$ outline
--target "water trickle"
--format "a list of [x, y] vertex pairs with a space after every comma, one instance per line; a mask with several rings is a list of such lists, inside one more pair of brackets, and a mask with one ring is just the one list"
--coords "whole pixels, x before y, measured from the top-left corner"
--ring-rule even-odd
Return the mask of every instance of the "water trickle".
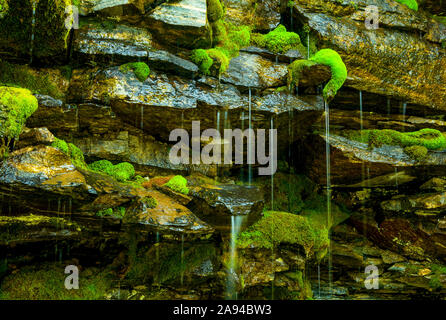
[[158, 263], [159, 261], [159, 250], [160, 236], [159, 232], [156, 232], [156, 259]]
[[32, 7], [33, 5], [32, 14], [32, 27], [30, 47], [30, 59], [29, 64], [32, 64], [33, 60], [34, 42], [35, 36], [35, 32], [36, 14], [36, 5], [37, 5], [35, 1], [33, 1]]
[[294, 30], [293, 29], [293, 8], [294, 7], [290, 6], [290, 31]]
[[391, 103], [390, 98], [387, 98], [387, 114], [389, 117], [391, 110]]
[[184, 263], [184, 236], [182, 233], [181, 238], [181, 275], [180, 280], [181, 286], [183, 286], [184, 280], [184, 268], [185, 270]]
[[[252, 118], [252, 95], [251, 88], [249, 88], [249, 107], [248, 126], [249, 130], [248, 141], [248, 150], [251, 150], [250, 149], [249, 144], [251, 140]], [[252, 183], [252, 154], [248, 151], [248, 184], [251, 185]]]
[[407, 121], [406, 120], [407, 103], [408, 102], [404, 102], [403, 104], [403, 108], [402, 112], [403, 116], [403, 122]]
[[398, 170], [396, 166], [395, 168], [395, 185], [398, 192], [399, 185], [398, 180]]
[[279, 62], [279, 56], [277, 55], [276, 54], [275, 59], [276, 64], [280, 63]]
[[[329, 109], [329, 105], [324, 99], [325, 119], [325, 125], [326, 147], [326, 186], [327, 190], [326, 194], [327, 220], [327, 227], [329, 234], [329, 239], [331, 239], [330, 227], [332, 219], [331, 216], [331, 174], [330, 151], [330, 130]], [[332, 288], [332, 267], [331, 246], [331, 242], [330, 242], [327, 253], [328, 257], [328, 271], [329, 291], [329, 295], [331, 298]]]
[[181, 128], [184, 129], [184, 109], [181, 114]]
[[217, 132], [221, 133], [220, 132], [220, 110], [217, 110], [216, 119], [216, 124]]
[[[270, 142], [270, 148], [269, 153], [271, 160], [271, 168], [275, 167], [274, 166], [274, 162], [273, 151], [275, 147], [274, 144], [273, 134], [274, 124], [274, 119], [275, 118], [271, 117], [271, 121]], [[274, 210], [274, 175], [272, 171], [271, 174], [271, 210]]]
[[144, 122], [143, 123], [144, 117], [144, 105], [141, 105], [141, 116], [140, 125], [140, 129], [143, 130]]
[[236, 241], [242, 227], [246, 220], [247, 216], [236, 216], [232, 215], [231, 218], [231, 227], [229, 255], [229, 262], [227, 270], [227, 279], [226, 294], [226, 298], [231, 300], [235, 300], [238, 298], [237, 285], [237, 252]]
[[311, 58], [310, 57], [310, 42], [309, 31], [307, 34], [307, 59]]
[[360, 109], [360, 129], [362, 132], [363, 128], [363, 101], [362, 92], [360, 89], [359, 93]]
[[[243, 110], [241, 113], [241, 129], [243, 133], [245, 129], [244, 126], [245, 128], [244, 122], [245, 118], [245, 114]], [[240, 174], [240, 180], [243, 181], [244, 181], [244, 169], [245, 168], [241, 167]]]

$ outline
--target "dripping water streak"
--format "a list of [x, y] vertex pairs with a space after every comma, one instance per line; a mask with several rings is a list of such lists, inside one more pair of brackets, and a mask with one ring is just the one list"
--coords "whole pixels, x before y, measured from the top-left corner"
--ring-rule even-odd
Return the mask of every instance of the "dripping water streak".
[[32, 64], [33, 60], [34, 43], [35, 35], [35, 31], [36, 13], [36, 2], [33, 1], [32, 18], [32, 31], [31, 35], [30, 52], [30, 59], [29, 64]]
[[236, 281], [237, 279], [236, 269], [237, 265], [237, 251], [236, 242], [238, 235], [245, 220], [247, 216], [236, 216], [232, 215], [231, 218], [231, 225], [230, 244], [229, 255], [230, 253], [227, 278], [226, 297], [229, 299], [237, 299], [238, 297]]
[[[330, 229], [332, 219], [331, 218], [331, 175], [330, 152], [330, 128], [329, 111], [329, 107], [328, 103], [324, 99], [325, 119], [325, 125], [326, 147], [326, 186], [327, 190], [326, 194], [327, 210], [327, 227], [329, 235], [329, 239], [331, 238]], [[331, 245], [331, 241], [328, 247], [328, 271], [329, 291], [329, 295], [331, 298], [332, 288], [332, 268]]]
[[251, 185], [252, 183], [252, 157], [251, 153], [249, 150], [251, 150], [250, 145], [251, 141], [252, 117], [252, 95], [251, 88], [249, 88], [249, 110], [248, 125], [249, 131], [248, 142], [248, 184]]

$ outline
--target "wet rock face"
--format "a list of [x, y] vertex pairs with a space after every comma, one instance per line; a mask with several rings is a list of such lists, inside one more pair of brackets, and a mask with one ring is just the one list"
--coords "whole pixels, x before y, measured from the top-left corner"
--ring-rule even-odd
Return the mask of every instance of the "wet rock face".
[[211, 38], [211, 33], [209, 25], [207, 23], [207, 9], [206, 0], [181, 0], [175, 3], [169, 2], [163, 3], [154, 9], [146, 18], [145, 24], [156, 34], [159, 40], [167, 44], [189, 48], [194, 48], [205, 47], [210, 44]]
[[266, 0], [264, 1], [254, 2], [246, 0], [222, 0], [226, 10], [229, 21], [237, 25], [252, 25], [255, 30], [270, 31], [279, 25], [281, 19], [280, 10], [280, 1]]
[[194, 203], [192, 206], [196, 207], [198, 212], [204, 215], [258, 215], [262, 212], [263, 206], [263, 195], [257, 187], [253, 187], [234, 185], [218, 185], [216, 186], [204, 186], [192, 191], [192, 195], [194, 198]]
[[213, 229], [207, 224], [199, 219], [188, 209], [169, 197], [157, 191], [154, 191], [147, 194], [156, 200], [157, 204], [155, 208], [151, 208], [144, 202], [140, 200], [135, 202], [128, 208], [125, 216], [124, 223], [137, 223], [137, 224], [150, 226], [162, 231], [195, 233], [208, 234], [213, 233]]
[[[446, 106], [444, 103], [446, 92], [443, 85], [446, 75], [445, 70], [446, 62], [444, 52], [439, 43], [424, 41], [420, 39], [419, 33], [427, 32], [430, 24], [427, 17], [412, 11], [406, 7], [390, 0], [377, 3], [373, 1], [352, 1], [353, 5], [321, 1], [302, 1], [295, 1], [294, 11], [301, 20], [308, 21], [310, 28], [316, 32], [321, 39], [340, 53], [347, 67], [349, 75], [346, 85], [354, 88], [389, 96], [396, 96], [405, 101], [444, 110]], [[367, 31], [364, 26], [364, 7], [369, 4], [378, 5], [380, 13], [380, 28], [383, 32]], [[409, 52], [406, 47], [412, 48]]]
[[16, 199], [20, 199], [25, 203], [32, 207], [38, 207], [45, 209], [48, 204], [48, 197], [55, 198], [65, 196], [70, 196], [76, 201], [87, 201], [92, 200], [92, 196], [89, 191], [85, 178], [72, 164], [68, 156], [53, 147], [45, 146], [39, 146], [35, 147], [29, 147], [13, 152], [9, 158], [1, 163], [0, 169], [1, 175], [0, 181], [2, 193]]
[[53, 134], [46, 128], [35, 128], [31, 129], [25, 128], [21, 133], [19, 142], [15, 146], [16, 149], [20, 149], [29, 146], [42, 144], [43, 145], [50, 145], [54, 142], [55, 138]]
[[[399, 171], [405, 171], [410, 176], [418, 176], [423, 177], [425, 174], [425, 169], [429, 168], [431, 175], [443, 175], [446, 153], [433, 151], [429, 152], [427, 158], [421, 162], [412, 159], [405, 153], [401, 147], [384, 145], [384, 146], [370, 150], [366, 144], [349, 140], [341, 136], [331, 135], [329, 139], [330, 143], [331, 173], [331, 180], [333, 184], [345, 185], [358, 183], [365, 179], [363, 168], [366, 172], [367, 179], [375, 178], [393, 173], [395, 173], [395, 168]], [[307, 168], [309, 176], [314, 180], [324, 184], [326, 181], [325, 158], [325, 144], [328, 139], [324, 136], [313, 136], [305, 143], [307, 152], [312, 154], [307, 160]]]

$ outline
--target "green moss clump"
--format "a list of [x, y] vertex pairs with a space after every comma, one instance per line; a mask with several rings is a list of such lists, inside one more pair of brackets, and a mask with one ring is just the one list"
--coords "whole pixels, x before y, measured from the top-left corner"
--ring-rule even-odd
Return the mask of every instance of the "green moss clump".
[[211, 74], [210, 73], [210, 69], [213, 64], [213, 59], [209, 57], [205, 49], [197, 49], [192, 51], [191, 58], [192, 61], [199, 66], [199, 70], [203, 73], [207, 75]]
[[331, 68], [332, 77], [323, 90], [323, 94], [324, 98], [327, 102], [332, 100], [335, 96], [337, 92], [343, 85], [347, 77], [347, 69], [342, 59], [337, 52], [331, 49], [323, 49], [319, 51], [309, 59], [312, 61], [315, 61], [316, 63], [326, 65]]
[[222, 5], [219, 0], [207, 0], [207, 14], [208, 20], [212, 23], [217, 21], [223, 18], [224, 14], [224, 10]]
[[0, 87], [0, 158], [7, 154], [12, 139], [17, 140], [22, 130], [27, 118], [31, 116], [36, 111], [38, 107], [37, 99], [33, 96], [29, 90], [20, 88]]
[[270, 51], [274, 53], [285, 53], [292, 49], [303, 49], [299, 35], [293, 32], [288, 32], [285, 26], [279, 25], [277, 28], [265, 35], [257, 34], [253, 34], [251, 42], [257, 46], [266, 48]]
[[133, 165], [127, 162], [123, 162], [116, 165], [113, 165], [110, 161], [106, 160], [99, 160], [88, 165], [91, 170], [99, 172], [104, 173], [113, 177], [118, 181], [122, 182], [126, 182], [132, 178], [135, 174], [135, 170]]
[[281, 244], [298, 245], [302, 247], [309, 258], [313, 256], [320, 260], [325, 255], [329, 244], [328, 229], [318, 224], [316, 224], [306, 217], [284, 212], [270, 211], [264, 213], [264, 216], [256, 223], [240, 234], [237, 240], [238, 247], [243, 248], [247, 248], [252, 246], [269, 249], [276, 247]]
[[22, 268], [17, 272], [6, 277], [3, 281], [0, 288], [0, 300], [97, 300], [104, 299], [106, 292], [112, 288], [112, 282], [110, 276], [110, 271], [104, 271], [94, 268], [83, 270], [80, 274], [79, 290], [67, 290], [64, 286], [65, 279], [67, 275], [64, 272], [66, 265], [58, 264], [44, 264], [37, 267], [31, 267], [27, 266]]
[[[439, 131], [435, 129], [426, 128], [413, 132], [400, 132], [395, 130], [387, 129], [379, 130], [375, 129], [371, 130], [353, 131], [348, 131], [344, 133], [347, 138], [368, 144], [370, 148], [379, 147], [383, 145], [397, 145], [403, 147], [418, 146], [422, 146], [429, 150], [442, 150], [446, 149], [446, 137]], [[412, 148], [408, 150], [414, 151]], [[418, 150], [419, 153], [422, 150]]]
[[11, 64], [5, 61], [0, 61], [0, 85], [4, 85], [12, 87], [20, 87], [29, 89], [31, 92], [50, 96], [59, 99], [63, 97], [64, 95], [53, 81], [49, 77], [48, 75], [40, 75], [27, 66]]
[[146, 63], [142, 62], [134, 62], [130, 63], [127, 63], [121, 66], [120, 65], [120, 70], [125, 73], [126, 73], [132, 70], [139, 81], [143, 82], [147, 79], [150, 74], [150, 69], [149, 67]]
[[69, 156], [74, 166], [84, 169], [87, 169], [88, 167], [85, 161], [83, 153], [77, 146], [72, 143], [68, 143], [65, 141], [61, 139], [55, 138], [55, 140], [52, 144], [51, 146], [58, 149], [59, 150]]
[[0, 0], [0, 18], [2, 18], [7, 12], [9, 8], [8, 2], [5, 0]]
[[317, 64], [316, 62], [308, 60], [295, 60], [295, 61], [291, 63], [288, 67], [288, 79], [287, 84], [290, 89], [292, 89], [297, 86], [299, 85], [299, 80], [301, 77], [302, 73], [304, 69], [312, 66]]
[[113, 163], [107, 160], [98, 160], [100, 161], [96, 161], [90, 164], [89, 163], [89, 168], [94, 171], [102, 172], [106, 172], [109, 169], [113, 167]]
[[125, 208], [123, 207], [117, 207], [115, 208], [109, 208], [102, 210], [98, 211], [96, 214], [96, 216], [100, 217], [104, 217], [108, 216], [113, 217], [119, 219], [123, 219], [125, 215]]
[[168, 187], [174, 191], [187, 195], [189, 193], [189, 189], [187, 187], [187, 181], [183, 176], [177, 175], [169, 180], [164, 186]]
[[214, 64], [214, 69], [220, 74], [224, 73], [227, 69], [231, 59], [238, 56], [240, 48], [249, 45], [251, 36], [251, 28], [247, 26], [236, 26], [224, 20], [224, 10], [220, 0], [208, 0], [207, 3], [208, 8], [207, 13], [208, 20], [210, 21], [212, 30], [212, 44], [215, 48], [207, 49], [196, 49], [191, 52], [191, 60], [198, 65], [201, 72], [207, 75], [211, 74], [211, 68]]
[[411, 9], [415, 11], [418, 11], [418, 4], [416, 0], [395, 0], [398, 2], [404, 5], [405, 5]]
[[158, 203], [156, 199], [152, 197], [146, 197], [141, 200], [148, 208], [153, 209], [157, 207], [158, 205]]

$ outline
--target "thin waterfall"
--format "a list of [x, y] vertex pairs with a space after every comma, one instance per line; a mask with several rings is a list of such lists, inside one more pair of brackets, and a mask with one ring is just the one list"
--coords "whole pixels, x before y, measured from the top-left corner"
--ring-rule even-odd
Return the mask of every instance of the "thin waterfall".
[[33, 8], [32, 9], [32, 31], [31, 35], [30, 52], [30, 59], [29, 64], [32, 64], [33, 60], [34, 43], [35, 35], [36, 11], [36, 7], [37, 5], [35, 1], [33, 1], [32, 4]]
[[[274, 166], [274, 164], [273, 151], [276, 146], [274, 146], [273, 132], [274, 126], [274, 119], [272, 116], [270, 122], [271, 122], [270, 141], [270, 148], [269, 153], [271, 160], [271, 171]], [[271, 172], [271, 210], [274, 210], [274, 175], [272, 171]]]
[[248, 141], [248, 148], [247, 146], [248, 154], [248, 183], [250, 187], [252, 183], [252, 156], [251, 152], [248, 151], [251, 150], [250, 146], [252, 135], [251, 131], [252, 129], [252, 94], [250, 86], [249, 88], [249, 109], [248, 126], [249, 130]]
[[[330, 152], [330, 131], [329, 108], [329, 104], [324, 99], [325, 119], [325, 125], [326, 147], [326, 184], [327, 190], [326, 194], [327, 210], [327, 227], [329, 235], [329, 239], [331, 239], [331, 235], [330, 228], [332, 219], [331, 216], [331, 175]], [[332, 288], [332, 268], [331, 245], [330, 241], [328, 248], [328, 268], [329, 290], [329, 295], [331, 298]]]
[[181, 286], [183, 286], [184, 280], [184, 247], [184, 234], [182, 234], [181, 237], [181, 276], [180, 280]]
[[403, 105], [403, 122], [407, 121], [406, 120], [407, 103], [408, 102], [404, 102]]
[[140, 125], [140, 129], [143, 130], [144, 122], [143, 123], [144, 117], [144, 105], [141, 105], [141, 116]]
[[[243, 133], [245, 129], [244, 126], [245, 114], [243, 110], [241, 113], [241, 129]], [[244, 181], [244, 170], [243, 165], [240, 170], [240, 180], [243, 181]]]
[[307, 34], [307, 59], [311, 58], [310, 57], [310, 42], [309, 31]]
[[227, 275], [226, 298], [228, 299], [235, 300], [238, 298], [237, 285], [237, 250], [236, 241], [241, 228], [245, 221], [247, 217], [245, 216], [237, 216], [231, 215], [231, 227], [229, 255], [229, 262], [227, 270]]
[[390, 98], [387, 98], [387, 115], [390, 116], [391, 108], [391, 103]]
[[[362, 131], [363, 129], [363, 103], [362, 90], [360, 90], [359, 93], [360, 109], [360, 130]], [[362, 134], [362, 132], [360, 133]]]
[[182, 110], [181, 117], [181, 129], [184, 129], [184, 110]]

